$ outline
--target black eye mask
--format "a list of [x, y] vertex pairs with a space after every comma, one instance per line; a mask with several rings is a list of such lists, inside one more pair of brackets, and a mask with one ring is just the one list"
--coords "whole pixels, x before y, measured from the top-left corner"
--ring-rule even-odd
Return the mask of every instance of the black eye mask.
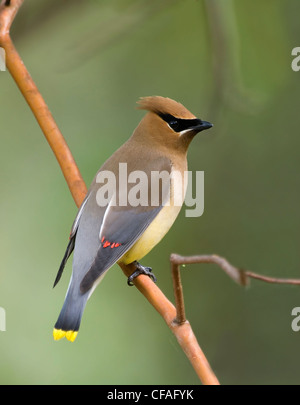
[[208, 122], [195, 118], [196, 119], [185, 119], [177, 118], [173, 116], [170, 114], [162, 114], [162, 113], [158, 115], [170, 126], [170, 128], [177, 133], [185, 130], [189, 130], [199, 132], [205, 129], [211, 128], [212, 124]]

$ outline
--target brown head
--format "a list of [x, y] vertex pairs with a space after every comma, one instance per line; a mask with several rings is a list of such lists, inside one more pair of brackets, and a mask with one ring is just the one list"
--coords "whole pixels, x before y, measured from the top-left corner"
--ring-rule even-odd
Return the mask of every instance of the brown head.
[[144, 97], [138, 101], [138, 108], [143, 109], [148, 111], [134, 132], [133, 137], [140, 141], [147, 143], [149, 142], [154, 145], [166, 149], [174, 149], [186, 152], [189, 144], [195, 135], [203, 130], [211, 128], [212, 124], [198, 118], [188, 110], [181, 104], [169, 98], [158, 96]]

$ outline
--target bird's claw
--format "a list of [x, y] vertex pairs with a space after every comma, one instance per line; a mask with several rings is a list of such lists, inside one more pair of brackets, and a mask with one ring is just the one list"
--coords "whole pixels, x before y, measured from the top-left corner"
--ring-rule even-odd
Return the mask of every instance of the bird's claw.
[[152, 272], [152, 268], [150, 267], [145, 267], [140, 264], [141, 263], [136, 262], [135, 265], [136, 265], [136, 269], [128, 278], [127, 283], [129, 286], [133, 286], [134, 285], [132, 282], [135, 278], [142, 274], [149, 276], [155, 284], [157, 282], [157, 278], [156, 277]]

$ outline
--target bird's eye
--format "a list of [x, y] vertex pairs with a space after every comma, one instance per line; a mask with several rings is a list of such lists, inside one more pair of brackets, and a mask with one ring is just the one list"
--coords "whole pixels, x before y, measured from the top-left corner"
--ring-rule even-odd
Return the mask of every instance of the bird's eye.
[[177, 120], [174, 119], [168, 122], [168, 123], [171, 128], [176, 131], [176, 128], [177, 130], [179, 124]]
[[159, 114], [159, 115], [168, 125], [172, 130], [176, 132], [180, 132], [181, 130], [182, 123], [182, 119], [174, 117], [173, 115], [169, 114]]

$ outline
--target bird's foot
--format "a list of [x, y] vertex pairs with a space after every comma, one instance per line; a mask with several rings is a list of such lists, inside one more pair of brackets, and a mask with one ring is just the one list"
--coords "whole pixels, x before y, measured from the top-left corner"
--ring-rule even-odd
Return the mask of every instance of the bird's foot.
[[132, 282], [135, 278], [142, 274], [146, 275], [150, 277], [155, 284], [157, 280], [157, 279], [155, 275], [152, 272], [152, 268], [142, 266], [140, 263], [136, 262], [135, 263], [136, 269], [128, 278], [127, 283], [129, 286], [133, 286], [134, 285]]

